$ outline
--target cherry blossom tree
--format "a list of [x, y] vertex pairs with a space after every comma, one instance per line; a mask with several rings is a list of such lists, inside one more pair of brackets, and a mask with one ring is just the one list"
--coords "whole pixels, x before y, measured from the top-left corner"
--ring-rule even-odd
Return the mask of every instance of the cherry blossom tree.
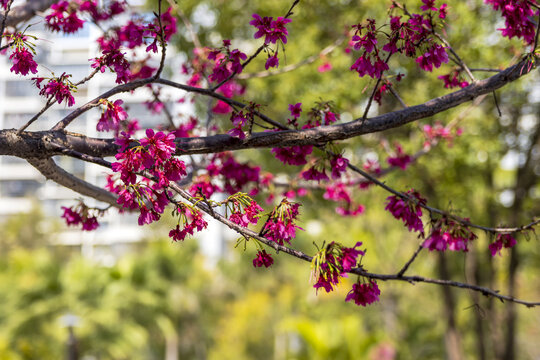
[[[181, 241], [205, 229], [211, 217], [237, 232], [239, 244], [258, 248], [253, 267], [268, 267], [291, 256], [311, 263], [311, 280], [315, 289], [331, 292], [348, 273], [358, 279], [344, 300], [366, 307], [385, 295], [379, 288], [380, 281], [401, 281], [467, 289], [489, 297], [533, 307], [540, 303], [524, 300], [476, 284], [406, 274], [420, 252], [466, 252], [481, 232], [492, 236], [487, 252], [503, 256], [522, 239], [532, 233], [540, 220], [533, 216], [529, 222], [493, 227], [459, 215], [459, 211], [434, 208], [427, 197], [414, 189], [399, 190], [383, 180], [387, 173], [405, 171], [420, 157], [429, 154], [430, 150], [461, 135], [460, 127], [438, 123], [424, 126], [425, 144], [416, 154], [408, 154], [399, 143], [389, 146], [385, 163], [370, 159], [358, 164], [351, 160], [348, 140], [395, 129], [441, 113], [465, 103], [482, 101], [489, 94], [530, 76], [539, 62], [539, 4], [534, 0], [485, 0], [485, 9], [499, 13], [504, 22], [499, 35], [520, 40], [522, 44], [512, 64], [500, 69], [472, 69], [446, 39], [446, 21], [452, 8], [441, 1], [423, 0], [410, 9], [397, 1], [388, 2], [388, 18], [374, 19], [369, 17], [349, 26], [340, 40], [303, 63], [285, 65], [287, 45], [300, 39], [291, 37], [289, 28], [304, 5], [301, 0], [294, 0], [281, 14], [254, 14], [244, 22], [251, 26], [256, 48], [251, 54], [224, 38], [218, 47], [204, 46], [192, 32], [195, 50], [181, 67], [185, 82], [166, 76], [172, 37], [177, 33], [179, 18], [189, 30], [189, 22], [181, 13], [182, 4], [166, 4], [159, 0], [151, 17], [133, 11], [127, 3], [115, 0], [102, 4], [94, 0], [30, 1], [14, 7], [13, 0], [3, 1], [1, 50], [11, 63], [10, 71], [33, 82], [45, 102], [44, 108], [17, 129], [0, 129], [0, 153], [25, 159], [48, 179], [109, 206], [95, 209], [84, 204], [63, 208], [66, 223], [87, 232], [99, 227], [99, 218], [107, 211], [137, 213], [140, 226], [159, 221], [164, 211], [172, 211], [178, 223], [168, 234], [173, 241]], [[362, 258], [370, 256], [359, 240], [351, 247], [334, 240], [317, 246], [311, 255], [299, 250], [294, 240], [301, 230], [302, 198], [321, 193], [324, 199], [335, 202], [337, 216], [357, 217], [370, 210], [355, 200], [355, 190], [386, 191], [386, 202], [379, 205], [418, 238], [418, 250], [392, 274], [383, 274], [362, 265]], [[350, 59], [349, 69], [361, 78], [370, 78], [361, 115], [345, 122], [332, 101], [322, 100], [310, 109], [299, 99], [290, 99], [288, 119], [271, 118], [266, 107], [245, 97], [250, 79], [295, 70], [341, 47]], [[89, 61], [90, 74], [81, 80], [66, 72], [36, 77], [40, 65], [35, 59], [37, 38], [26, 24], [36, 13], [44, 14], [41, 19], [48, 31], [69, 34], [78, 32], [88, 22], [104, 31], [97, 41], [100, 54]], [[449, 68], [447, 75], [438, 76], [447, 94], [408, 106], [399, 95], [403, 73], [392, 67], [393, 59], [415, 63], [429, 77], [435, 69]], [[224, 116], [227, 122], [210, 124], [202, 117], [192, 117], [178, 124], [160, 96], [165, 87], [179, 91], [176, 101], [190, 102], [196, 97], [210, 99], [207, 111]], [[151, 89], [148, 105], [170, 121], [166, 126], [144, 129], [124, 110], [124, 100], [137, 88]], [[74, 176], [55, 163], [52, 156], [65, 156], [99, 165], [111, 171], [104, 189]], [[238, 160], [234, 152], [248, 149], [271, 154], [294, 172], [286, 182], [259, 166]], [[85, 104], [76, 103], [72, 92], [106, 72], [116, 75], [116, 85]], [[100, 109], [102, 115], [95, 120], [96, 129], [105, 134], [100, 139], [69, 131], [69, 127], [90, 109]], [[63, 104], [70, 112], [50, 129], [27, 131], [30, 124], [39, 127], [40, 116], [55, 104]], [[403, 107], [384, 113], [383, 101], [390, 95]], [[320, 73], [332, 70], [332, 62], [326, 61], [317, 68]], [[252, 69], [251, 75], [246, 71], [262, 58], [265, 69]], [[537, 129], [533, 143], [539, 142]]]

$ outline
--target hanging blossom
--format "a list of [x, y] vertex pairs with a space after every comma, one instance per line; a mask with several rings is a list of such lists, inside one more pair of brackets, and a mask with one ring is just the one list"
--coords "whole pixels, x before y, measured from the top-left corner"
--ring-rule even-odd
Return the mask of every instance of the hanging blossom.
[[323, 198], [327, 200], [338, 202], [344, 204], [336, 208], [336, 212], [340, 215], [345, 216], [356, 216], [362, 214], [366, 208], [360, 204], [356, 205], [353, 203], [351, 195], [349, 190], [346, 184], [342, 183], [335, 183], [327, 186]]
[[389, 69], [388, 65], [385, 61], [381, 59], [377, 44], [378, 44], [377, 35], [378, 31], [376, 27], [376, 23], [374, 19], [367, 19], [367, 25], [359, 24], [353, 26], [354, 32], [352, 39], [353, 49], [359, 51], [363, 51], [362, 55], [360, 56], [350, 68], [351, 71], [356, 71], [359, 75], [361, 77], [368, 75], [373, 78], [381, 78], [382, 74]]
[[204, 219], [201, 212], [189, 205], [183, 204], [177, 204], [175, 210], [173, 211], [173, 215], [177, 215], [179, 218], [177, 226], [169, 232], [169, 237], [176, 241], [182, 241], [189, 235], [194, 235], [195, 232], [201, 231], [206, 228], [207, 228], [208, 224]]
[[266, 268], [270, 267], [273, 263], [274, 261], [271, 255], [265, 252], [267, 251], [263, 250], [259, 250], [256, 255], [255, 259], [253, 259], [253, 266], [256, 267], [260, 267], [265, 266]]
[[490, 252], [493, 257], [497, 254], [501, 255], [501, 250], [504, 248], [513, 248], [517, 242], [515, 238], [511, 233], [507, 233], [503, 234], [499, 233], [497, 236], [496, 241], [490, 244], [489, 247]]
[[288, 30], [286, 28], [286, 24], [290, 23], [292, 20], [285, 18], [281, 17], [277, 17], [275, 20], [271, 17], [265, 17], [261, 18], [261, 16], [257, 14], [252, 14], [253, 20], [248, 23], [258, 29], [254, 36], [255, 40], [264, 36], [264, 41], [266, 45], [270, 43], [275, 44], [280, 40], [283, 44], [287, 43]]
[[395, 144], [396, 152], [395, 156], [389, 157], [388, 157], [387, 161], [389, 165], [398, 167], [402, 169], [403, 170], [405, 170], [412, 161], [412, 160], [411, 156], [405, 153], [404, 152], [402, 146], [397, 143]]
[[445, 219], [438, 221], [435, 225], [430, 235], [423, 244], [422, 246], [432, 251], [434, 250], [442, 252], [447, 250], [454, 251], [459, 251], [468, 252], [468, 243], [476, 239], [477, 237], [467, 226], [462, 224], [445, 218]]
[[125, 8], [126, 4], [122, 1], [113, 1], [107, 2], [107, 8], [100, 8], [97, 0], [86, 0], [81, 3], [79, 10], [88, 13], [96, 23], [110, 19], [112, 17], [125, 12]]
[[97, 69], [103, 74], [107, 68], [117, 76], [116, 81], [119, 84], [128, 82], [131, 79], [130, 64], [125, 57], [125, 54], [120, 51], [120, 44], [118, 40], [114, 39], [106, 39], [102, 37], [97, 40], [102, 51], [102, 56], [94, 59], [92, 61], [91, 67]]
[[460, 78], [461, 71], [459, 70], [454, 70], [448, 74], [439, 76], [437, 78], [443, 80], [445, 88], [455, 88], [457, 87], [464, 88], [470, 85], [469, 84], [468, 82]]
[[[120, 147], [120, 152], [114, 157], [119, 161], [112, 164], [113, 171], [119, 174], [123, 184], [119, 188], [117, 202], [124, 208], [134, 210], [139, 208], [140, 214], [138, 221], [140, 225], [148, 224], [158, 220], [169, 202], [170, 195], [166, 192], [170, 182], [175, 182], [186, 176], [186, 167], [184, 162], [173, 157], [176, 147], [174, 141], [175, 137], [173, 133], [166, 134], [162, 132], [155, 132], [151, 129], [147, 129], [145, 138], [138, 141], [139, 146], [130, 146], [138, 140], [131, 139], [129, 134], [122, 132], [121, 136], [117, 138], [116, 142]], [[144, 178], [139, 182], [137, 178], [138, 174], [145, 170], [154, 177], [154, 181]]]
[[103, 211], [96, 209], [92, 209], [86, 206], [84, 203], [80, 202], [77, 206], [73, 207], [62, 207], [63, 213], [61, 217], [65, 219], [67, 225], [72, 226], [81, 225], [83, 231], [91, 231], [96, 229], [99, 225], [97, 217], [103, 215]]
[[[72, 94], [77, 88], [69, 79], [72, 75], [64, 73], [59, 77], [47, 78], [39, 77], [31, 79], [35, 81], [36, 86], [40, 89], [39, 94], [46, 97], [54, 97], [59, 104], [64, 102], [70, 107], [75, 104], [75, 100]], [[42, 87], [42, 82], [46, 79], [49, 81]]]
[[290, 244], [290, 240], [296, 237], [296, 229], [304, 230], [298, 226], [294, 224], [299, 214], [298, 208], [301, 204], [289, 202], [284, 198], [279, 205], [273, 210], [265, 224], [262, 231], [263, 236], [270, 240], [275, 242], [280, 245], [284, 245], [285, 242]]
[[234, 223], [243, 227], [248, 227], [249, 223], [250, 224], [256, 225], [261, 215], [259, 214], [264, 210], [256, 202], [247, 195], [243, 193], [239, 192], [228, 198], [224, 201], [226, 208], [230, 213], [229, 220]]
[[80, 19], [77, 15], [76, 9], [78, 5], [72, 5], [67, 1], [61, 1], [51, 6], [52, 13], [45, 17], [46, 27], [55, 32], [74, 33], [81, 29], [84, 25], [84, 21]]
[[534, 5], [538, 5], [537, 1], [533, 0], [485, 0], [485, 3], [490, 4], [494, 10], [500, 11], [505, 20], [505, 27], [499, 29], [504, 37], [512, 38], [514, 37], [521, 38], [529, 45], [534, 43], [536, 28], [535, 23], [533, 19], [538, 16], [540, 10], [535, 10]]
[[449, 59], [445, 48], [439, 44], [435, 44], [430, 47], [421, 55], [416, 59], [417, 64], [425, 71], [431, 72], [433, 69], [433, 67], [438, 68], [444, 63], [448, 63]]
[[241, 139], [245, 139], [246, 135], [242, 128], [247, 124], [251, 127], [254, 121], [255, 111], [257, 111], [260, 105], [252, 103], [241, 111], [233, 111], [230, 118], [234, 128], [228, 131], [228, 134], [232, 136]]
[[345, 301], [349, 301], [354, 300], [355, 304], [364, 306], [369, 305], [375, 302], [379, 301], [380, 291], [376, 282], [376, 281], [371, 279], [368, 283], [360, 283], [360, 279], [357, 283], [353, 284], [352, 290], [347, 294]]
[[297, 146], [277, 148], [272, 148], [271, 152], [274, 153], [275, 157], [281, 161], [285, 164], [292, 165], [303, 165], [307, 164], [307, 156], [312, 153], [313, 146], [309, 145], [304, 146]]
[[233, 73], [237, 74], [242, 73], [243, 67], [241, 62], [247, 59], [247, 55], [237, 49], [230, 50], [231, 43], [230, 40], [223, 40], [223, 46], [220, 48], [211, 50], [208, 55], [208, 60], [214, 60], [215, 65], [209, 77], [210, 81], [219, 83], [225, 80]]
[[101, 104], [105, 105], [105, 109], [102, 114], [96, 126], [97, 131], [108, 131], [113, 130], [117, 132], [119, 131], [120, 123], [127, 119], [128, 115], [126, 111], [122, 108], [123, 100], [117, 100], [113, 103], [105, 99], [101, 99], [100, 102]]
[[403, 221], [410, 231], [420, 232], [423, 237], [423, 224], [421, 219], [422, 213], [422, 209], [421, 205], [426, 205], [426, 200], [422, 198], [418, 192], [413, 189], [404, 194], [408, 197], [406, 198], [395, 195], [387, 197], [387, 204], [384, 210], [388, 210], [395, 218]]
[[8, 43], [10, 43], [10, 48], [12, 52], [9, 58], [13, 64], [9, 71], [26, 76], [30, 72], [34, 74], [38, 73], [37, 64], [34, 59], [35, 52], [33, 43], [28, 40], [30, 38], [36, 39], [35, 37], [26, 35], [22, 33], [7, 34], [8, 39]]
[[351, 249], [335, 242], [331, 242], [320, 251], [313, 257], [312, 264], [311, 279], [315, 281], [314, 288], [318, 291], [319, 288], [323, 288], [327, 293], [333, 291], [335, 286], [339, 284], [341, 277], [345, 276], [347, 272], [356, 267], [358, 262], [358, 256], [364, 256], [366, 252], [355, 248], [362, 246], [362, 242], [357, 242]]

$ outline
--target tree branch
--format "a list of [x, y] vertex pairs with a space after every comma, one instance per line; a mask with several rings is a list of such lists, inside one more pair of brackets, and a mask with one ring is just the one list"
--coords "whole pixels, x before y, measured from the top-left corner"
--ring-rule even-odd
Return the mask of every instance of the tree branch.
[[27, 158], [26, 160], [42, 174], [48, 179], [53, 181], [82, 195], [87, 196], [106, 203], [116, 207], [121, 207], [117, 204], [115, 195], [99, 187], [93, 185], [75, 176], [59, 167], [51, 158]]
[[[22, 5], [12, 8], [8, 15], [6, 19], [6, 26], [14, 27], [21, 23], [29, 20], [37, 14], [46, 10], [53, 4], [57, 2], [57, 0], [28, 0]], [[0, 13], [0, 21], [4, 21], [5, 15]]]

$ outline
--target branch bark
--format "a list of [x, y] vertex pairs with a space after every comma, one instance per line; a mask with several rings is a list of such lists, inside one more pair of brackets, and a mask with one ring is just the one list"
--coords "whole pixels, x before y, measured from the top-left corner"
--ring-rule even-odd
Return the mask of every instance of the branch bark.
[[120, 207], [116, 201], [116, 196], [105, 190], [89, 183], [75, 176], [61, 168], [50, 158], [28, 158], [27, 161], [48, 179], [53, 181], [82, 195], [90, 197], [103, 202], [107, 203], [116, 207]]
[[[6, 25], [9, 26], [14, 27], [21, 23], [29, 20], [37, 14], [46, 10], [53, 4], [58, 1], [54, 0], [29, 0], [22, 5], [14, 7], [10, 10], [9, 14], [6, 20]], [[4, 18], [4, 12], [0, 16], [0, 22], [2, 22]]]

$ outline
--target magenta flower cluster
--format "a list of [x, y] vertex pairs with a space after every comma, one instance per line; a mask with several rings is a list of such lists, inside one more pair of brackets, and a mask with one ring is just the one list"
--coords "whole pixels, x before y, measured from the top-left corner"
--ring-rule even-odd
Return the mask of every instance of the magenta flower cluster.
[[243, 67], [241, 62], [247, 59], [247, 55], [237, 49], [230, 50], [231, 44], [229, 40], [223, 40], [223, 47], [209, 51], [208, 59], [214, 61], [215, 65], [209, 77], [210, 81], [219, 83], [225, 80], [234, 73], [238, 74], [242, 72]]
[[266, 38], [264, 40], [265, 44], [270, 44], [268, 43], [276, 44], [277, 41], [281, 41], [285, 45], [287, 42], [288, 31], [286, 28], [286, 24], [290, 23], [292, 20], [281, 17], [277, 17], [275, 20], [271, 17], [262, 17], [257, 14], [252, 14], [253, 19], [250, 24], [258, 29], [254, 36], [255, 40], [262, 37]]
[[42, 82], [47, 78], [38, 77], [33, 79], [36, 85], [40, 90], [39, 94], [46, 97], [50, 97], [55, 99], [58, 104], [64, 102], [70, 107], [75, 104], [75, 100], [71, 92], [77, 88], [71, 83], [69, 79], [71, 75], [64, 73], [59, 77], [50, 78], [46, 84], [42, 86]]
[[370, 280], [369, 283], [362, 283], [358, 282], [354, 284], [351, 291], [347, 295], [345, 301], [349, 301], [353, 300], [356, 305], [366, 306], [378, 301], [379, 301], [380, 291], [377, 284], [375, 280]]
[[266, 252], [265, 250], [259, 250], [256, 255], [255, 259], [253, 259], [253, 266], [256, 267], [260, 267], [265, 266], [266, 268], [270, 267], [273, 263], [274, 261], [271, 255]]
[[279, 205], [273, 210], [263, 228], [262, 234], [268, 239], [275, 242], [280, 245], [284, 245], [285, 242], [290, 244], [290, 242], [296, 235], [296, 229], [304, 230], [296, 225], [295, 222], [299, 214], [299, 208], [300, 204], [296, 203], [290, 203], [284, 198]]
[[513, 248], [517, 242], [515, 238], [512, 234], [508, 233], [504, 233], [504, 234], [499, 233], [497, 236], [496, 241], [490, 244], [489, 247], [490, 252], [493, 257], [497, 254], [501, 255], [501, 250], [504, 248]]
[[412, 161], [412, 157], [404, 152], [402, 146], [396, 142], [395, 146], [396, 148], [396, 152], [395, 156], [389, 157], [388, 156], [387, 161], [389, 165], [401, 168], [403, 170], [405, 170]]
[[15, 48], [9, 58], [13, 64], [9, 71], [25, 76], [30, 72], [34, 74], [38, 73], [37, 68], [37, 64], [34, 60], [33, 55], [26, 47], [15, 47]]
[[[170, 201], [166, 192], [170, 182], [176, 182], [186, 175], [186, 168], [184, 162], [173, 157], [176, 147], [174, 141], [175, 137], [173, 133], [166, 134], [162, 132], [155, 133], [152, 129], [147, 129], [145, 138], [139, 140], [140, 146], [130, 147], [131, 142], [136, 142], [123, 132], [121, 137], [117, 139], [117, 143], [121, 146], [120, 151], [115, 157], [119, 161], [112, 164], [112, 170], [120, 174], [120, 178], [124, 185], [119, 192], [118, 203], [131, 210], [140, 209], [139, 221], [140, 225], [151, 223], [159, 219], [165, 208]], [[151, 186], [146, 184], [150, 181], [144, 177], [142, 181], [137, 181], [137, 175], [146, 170], [155, 180]]]
[[95, 128], [99, 131], [107, 131], [114, 130], [117, 134], [119, 130], [121, 122], [127, 119], [128, 115], [126, 111], [122, 108], [123, 100], [118, 100], [114, 101], [114, 103], [107, 100], [105, 100], [104, 103], [106, 107], [99, 120]]
[[79, 18], [77, 14], [75, 6], [71, 6], [69, 2], [62, 0], [55, 4], [52, 4], [51, 7], [52, 12], [45, 17], [46, 27], [53, 31], [59, 32], [70, 33], [75, 33], [84, 26], [84, 21]]
[[434, 250], [442, 252], [447, 250], [454, 251], [459, 251], [468, 252], [468, 243], [476, 239], [477, 237], [467, 226], [448, 219], [444, 219], [436, 224], [429, 237], [425, 241], [422, 246], [432, 251]]
[[[169, 232], [169, 237], [176, 241], [183, 241], [187, 235], [193, 235], [197, 231], [201, 231], [207, 227], [207, 223], [200, 212], [192, 208], [182, 204], [178, 205], [175, 211], [179, 217], [179, 221], [176, 227]], [[181, 228], [180, 223], [183, 223]]]
[[421, 219], [422, 213], [422, 205], [426, 204], [426, 200], [421, 197], [419, 193], [412, 189], [405, 193], [406, 197], [395, 195], [389, 196], [387, 199], [387, 204], [384, 210], [388, 210], [395, 218], [403, 221], [410, 231], [415, 231], [423, 234], [423, 224]]
[[356, 248], [361, 246], [363, 242], [358, 242], [351, 248], [345, 247], [340, 244], [335, 242], [331, 242], [314, 259], [315, 263], [314, 273], [316, 277], [315, 289], [323, 288], [327, 293], [334, 290], [334, 286], [338, 285], [341, 277], [345, 276], [345, 273], [356, 267], [358, 260], [358, 256], [364, 256], [365, 252]]
[[89, 215], [88, 208], [81, 203], [76, 208], [70, 207], [62, 207], [63, 211], [64, 211], [61, 217], [65, 219], [66, 223], [70, 226], [75, 225], [82, 225], [82, 230], [87, 231], [91, 231], [96, 229], [99, 225], [98, 221], [96, 216]]
[[496, 10], [500, 11], [505, 21], [505, 27], [499, 29], [504, 37], [513, 38], [513, 37], [522, 38], [528, 44], [533, 44], [535, 36], [536, 25], [533, 19], [538, 16], [539, 12], [536, 1], [520, 0], [485, 0], [486, 3], [491, 5]]

